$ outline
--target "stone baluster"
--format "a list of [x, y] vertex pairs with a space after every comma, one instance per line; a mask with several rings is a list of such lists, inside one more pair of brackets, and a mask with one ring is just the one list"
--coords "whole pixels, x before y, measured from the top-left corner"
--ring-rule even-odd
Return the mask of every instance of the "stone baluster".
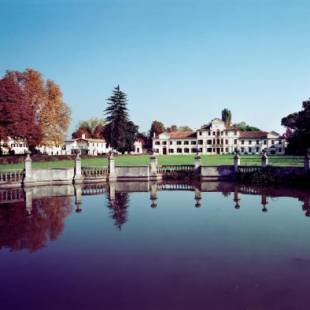
[[268, 166], [269, 161], [268, 156], [266, 152], [267, 151], [263, 151], [261, 159], [261, 165], [264, 169], [265, 168]]
[[116, 181], [117, 175], [116, 177], [115, 162], [114, 156], [112, 151], [109, 155], [108, 159], [109, 175], [109, 181]]
[[239, 153], [236, 152], [235, 156], [234, 157], [234, 172], [236, 173], [238, 172], [238, 168], [240, 165], [240, 157]]

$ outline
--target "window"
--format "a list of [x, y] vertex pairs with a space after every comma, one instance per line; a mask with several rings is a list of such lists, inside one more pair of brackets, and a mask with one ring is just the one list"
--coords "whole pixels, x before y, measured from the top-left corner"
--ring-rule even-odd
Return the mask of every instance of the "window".
[[256, 140], [256, 141], [257, 146], [260, 142], [259, 140]]
[[214, 130], [212, 134], [213, 134], [214, 137], [215, 135], [215, 131]]
[[208, 131], [208, 135], [210, 136], [211, 135], [211, 131]]
[[227, 138], [225, 141], [225, 144], [229, 144], [229, 142]]
[[249, 140], [249, 145], [253, 144], [252, 143], [252, 140]]
[[181, 145], [183, 143], [181, 141], [177, 141], [177, 145]]
[[234, 139], [234, 143], [236, 146], [237, 142], [237, 139]]
[[282, 143], [281, 139], [280, 141], [279, 139], [279, 145], [283, 144]]
[[203, 140], [198, 140], [198, 144], [202, 145], [203, 144]]
[[155, 153], [159, 153], [159, 149], [155, 149]]
[[169, 153], [174, 153], [174, 149], [169, 149]]
[[207, 148], [207, 152], [211, 153], [212, 152], [212, 148]]
[[202, 135], [202, 131], [199, 131], [199, 135]]
[[169, 142], [171, 146], [173, 143], [173, 141], [172, 141]]
[[185, 140], [184, 143], [184, 145], [188, 145], [189, 143], [189, 141]]
[[193, 145], [196, 145], [196, 141], [191, 141], [192, 146]]
[[241, 147], [241, 151], [243, 154], [244, 150], [244, 147]]
[[264, 140], [264, 145], [267, 145], [267, 140]]
[[229, 152], [229, 148], [226, 148], [225, 151], [227, 154]]
[[187, 153], [189, 153], [189, 148], [184, 148], [184, 152]]
[[192, 148], [191, 151], [192, 153], [196, 153], [197, 152], [197, 148]]
[[250, 146], [248, 150], [249, 152], [250, 154], [252, 152], [252, 148]]
[[244, 144], [244, 140], [241, 140], [241, 144], [243, 145]]
[[274, 145], [275, 141], [273, 140], [272, 139], [271, 144]]
[[182, 153], [182, 149], [181, 148], [177, 148], [177, 153]]
[[155, 145], [160, 145], [160, 141], [155, 141]]
[[163, 145], [167, 145], [167, 141], [163, 141], [162, 145], [163, 143]]
[[256, 147], [256, 152], [259, 153], [259, 147]]
[[199, 148], [198, 151], [201, 152], [204, 150], [201, 148]]
[[212, 140], [207, 140], [207, 144], [210, 145], [212, 144]]

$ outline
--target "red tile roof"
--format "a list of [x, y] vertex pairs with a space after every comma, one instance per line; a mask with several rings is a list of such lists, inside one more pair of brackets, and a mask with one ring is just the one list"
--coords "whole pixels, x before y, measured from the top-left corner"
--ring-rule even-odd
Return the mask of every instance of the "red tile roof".
[[263, 131], [240, 131], [240, 138], [251, 139], [266, 139], [268, 133]]
[[192, 138], [196, 138], [196, 133], [192, 131], [173, 131], [175, 132], [170, 132], [169, 135], [171, 139], [179, 139]]

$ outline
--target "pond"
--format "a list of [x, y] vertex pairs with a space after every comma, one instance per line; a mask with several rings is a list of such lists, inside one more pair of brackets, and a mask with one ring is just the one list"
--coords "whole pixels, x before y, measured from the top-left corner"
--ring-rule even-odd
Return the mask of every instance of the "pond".
[[309, 287], [310, 283], [310, 192], [305, 190], [282, 188], [259, 188], [237, 184], [212, 182], [188, 184], [127, 182], [120, 183], [68, 186], [40, 187], [25, 189], [0, 189], [0, 196], [0, 309], [9, 309], [310, 309]]

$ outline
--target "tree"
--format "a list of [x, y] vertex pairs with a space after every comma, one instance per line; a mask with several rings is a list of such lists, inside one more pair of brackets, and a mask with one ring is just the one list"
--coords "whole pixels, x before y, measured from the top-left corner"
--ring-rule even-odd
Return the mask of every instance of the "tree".
[[[58, 85], [56, 85], [53, 81], [49, 80], [45, 82], [41, 73], [32, 69], [27, 69], [23, 72], [15, 71], [7, 71], [6, 76], [14, 79], [16, 84], [23, 96], [23, 109], [30, 109], [34, 112], [33, 123], [39, 126], [39, 132], [42, 138], [38, 139], [39, 135], [34, 141], [39, 144], [61, 144], [63, 141], [70, 122], [70, 110], [67, 105], [63, 102], [62, 93]], [[16, 123], [16, 127], [20, 127], [18, 123]]]
[[152, 139], [154, 135], [158, 135], [164, 132], [165, 131], [165, 127], [163, 123], [159, 121], [156, 120], [152, 122], [151, 127], [149, 133], [149, 137]]
[[138, 131], [138, 127], [133, 122], [129, 120], [127, 105], [127, 97], [125, 93], [121, 91], [119, 86], [114, 88], [112, 96], [108, 98], [107, 102], [108, 106], [105, 110], [107, 124], [106, 125], [104, 131], [105, 138], [109, 146], [110, 146], [120, 152], [123, 153], [127, 151], [132, 151], [134, 148], [134, 144]]
[[47, 99], [46, 103], [42, 108], [39, 118], [40, 123], [43, 133], [43, 137], [42, 144], [62, 144], [68, 128], [70, 121], [70, 116], [71, 112], [68, 106], [64, 103], [62, 99], [63, 95], [58, 85], [53, 82], [52, 80], [48, 80], [46, 84], [47, 95]]
[[303, 110], [290, 114], [282, 119], [281, 124], [289, 129], [288, 142], [289, 142], [288, 147], [288, 152], [296, 154], [305, 154], [310, 147], [310, 99], [302, 103]]
[[249, 125], [245, 122], [241, 122], [233, 125], [235, 126], [235, 127], [241, 131], [262, 131], [259, 128]]
[[35, 116], [35, 112], [29, 101], [26, 91], [20, 86], [20, 75], [15, 72], [7, 72], [5, 76], [0, 81], [0, 140], [6, 140], [10, 137], [14, 139], [20, 139], [25, 140], [29, 148], [32, 149], [41, 142], [42, 136], [41, 129]]
[[90, 119], [83, 121], [79, 122], [78, 128], [77, 128], [75, 132], [72, 133], [72, 138], [80, 138], [84, 133], [87, 138], [91, 138], [102, 139], [104, 136], [104, 130], [105, 122], [103, 119], [95, 118], [90, 118]]
[[232, 118], [232, 114], [230, 110], [226, 108], [222, 110], [222, 121], [224, 121], [226, 125], [230, 125], [231, 123]]
[[171, 125], [171, 126], [166, 128], [166, 131], [169, 132], [174, 132], [178, 130], [178, 129], [177, 125]]
[[181, 126], [176, 129], [179, 131], [192, 131], [192, 129], [188, 126], [184, 125], [186, 126]]

